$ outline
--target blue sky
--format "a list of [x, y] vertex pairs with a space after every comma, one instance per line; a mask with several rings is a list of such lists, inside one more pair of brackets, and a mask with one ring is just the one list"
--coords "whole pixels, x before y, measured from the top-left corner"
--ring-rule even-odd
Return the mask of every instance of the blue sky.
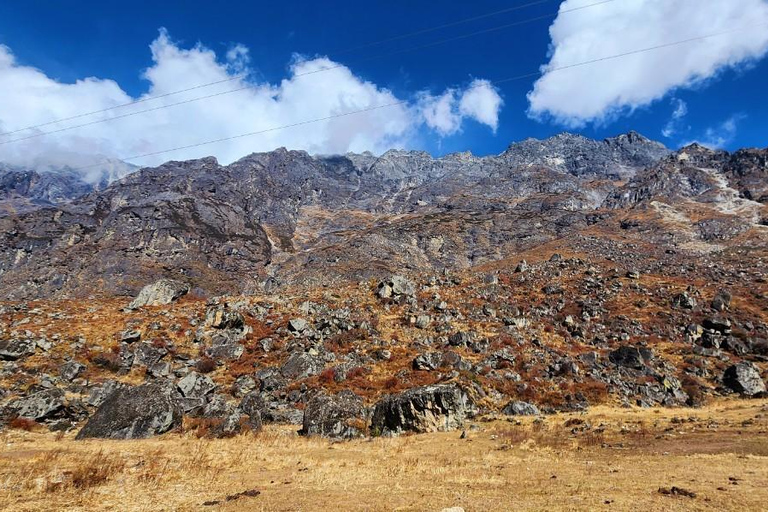
[[[240, 44], [249, 50], [250, 79], [255, 83], [278, 84], [290, 74], [289, 65], [297, 52], [308, 59], [324, 56], [347, 67], [353, 75], [416, 105], [425, 91], [437, 98], [452, 86], [460, 93], [476, 79], [496, 80], [536, 71], [549, 61], [552, 41], [549, 31], [562, 2], [551, 1], [456, 26], [346, 52], [359, 45], [515, 6], [529, 1], [421, 2], [416, 1], [358, 2], [339, 0], [330, 7], [319, 2], [214, 2], [197, 0], [152, 2], [73, 1], [0, 2], [0, 43], [12, 51], [16, 66], [34, 67], [58, 83], [71, 83], [87, 77], [114, 80], [127, 95], [136, 99], [149, 91], [150, 85], [141, 72], [154, 64], [149, 47], [164, 26], [173, 44], [187, 50], [200, 43], [223, 59], [227, 51]], [[673, 148], [694, 139], [731, 149], [742, 146], [768, 146], [768, 105], [764, 92], [768, 83], [768, 64], [763, 56], [765, 42], [757, 36], [746, 41], [734, 40], [735, 49], [723, 48], [725, 65], [712, 64], [709, 75], [666, 85], [651, 85], [649, 94], [606, 112], [574, 115], [565, 102], [579, 103], [581, 95], [623, 78], [622, 58], [600, 66], [585, 66], [577, 79], [590, 82], [565, 99], [555, 98], [559, 83], [540, 96], [544, 111], [533, 116], [528, 96], [537, 77], [500, 84], [495, 89], [502, 101], [495, 130], [470, 114], [446, 134], [422, 126], [398, 143], [440, 154], [468, 149], [478, 154], [499, 153], [511, 142], [528, 137], [543, 138], [568, 129], [598, 139], [634, 129]], [[519, 26], [395, 55], [383, 55], [488, 28], [553, 13], [551, 17]], [[610, 4], [561, 15], [563, 24], [595, 25], [587, 11], [610, 10]], [[597, 50], [607, 56], [636, 46], [622, 47], [607, 37], [604, 48], [585, 53], [563, 46], [564, 63], [568, 64], [566, 50], [592, 57]], [[641, 33], [627, 39], [668, 42], [689, 36], [675, 29], [649, 37]], [[6, 130], [45, 119], [45, 113], [25, 119], [22, 111], [3, 119]], [[690, 31], [692, 36], [738, 28], [738, 19]], [[637, 80], [651, 80], [669, 71], [662, 66], [652, 67]], [[760, 9], [767, 5], [763, 0], [744, 0], [744, 9]], [[688, 51], [700, 43], [693, 43], [662, 52]], [[204, 132], [181, 141], [205, 140], [211, 134]], [[572, 5], [588, 5], [599, 0], [570, 0]], [[744, 31], [767, 32], [768, 26], [748, 27]], [[636, 0], [651, 10], [657, 0]], [[647, 87], [644, 82], [632, 85], [633, 89]], [[582, 30], [569, 25], [564, 31]], [[673, 121], [673, 113], [683, 114]]]

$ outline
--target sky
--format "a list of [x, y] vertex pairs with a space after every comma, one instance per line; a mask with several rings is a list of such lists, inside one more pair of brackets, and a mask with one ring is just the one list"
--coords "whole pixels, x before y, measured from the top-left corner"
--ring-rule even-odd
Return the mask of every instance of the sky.
[[390, 0], [386, 2], [306, 2], [114, 1], [31, 0], [0, 3], [0, 161], [27, 166], [83, 165], [102, 157], [126, 159], [139, 166], [214, 154], [224, 164], [251, 153], [283, 146], [321, 154], [369, 151], [379, 154], [390, 148], [422, 149], [436, 155], [468, 150], [480, 155], [501, 153], [509, 144], [529, 137], [544, 138], [567, 130], [598, 139], [635, 130], [674, 149], [693, 142], [726, 149], [768, 146], [768, 61], [768, 0], [539, 0], [448, 2]]

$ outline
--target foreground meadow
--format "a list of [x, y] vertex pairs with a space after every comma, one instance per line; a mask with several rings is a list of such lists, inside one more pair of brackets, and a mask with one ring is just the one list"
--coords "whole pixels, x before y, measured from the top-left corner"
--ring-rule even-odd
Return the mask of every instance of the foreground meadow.
[[622, 409], [597, 406], [585, 414], [561, 414], [538, 419], [476, 421], [469, 425], [463, 439], [460, 431], [335, 443], [317, 438], [300, 438], [291, 427], [273, 427], [227, 439], [206, 439], [190, 433], [136, 441], [74, 441], [73, 435], [8, 429], [0, 435], [0, 508], [17, 511], [68, 510], [119, 510], [142, 511], [171, 510], [326, 510], [417, 511], [461, 507], [468, 510], [765, 510], [768, 497], [768, 400], [729, 400], [698, 409]]

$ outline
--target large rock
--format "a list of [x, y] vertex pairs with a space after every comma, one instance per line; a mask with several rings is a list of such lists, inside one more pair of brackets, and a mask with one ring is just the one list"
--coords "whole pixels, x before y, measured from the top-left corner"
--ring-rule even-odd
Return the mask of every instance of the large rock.
[[244, 317], [238, 312], [225, 307], [212, 307], [207, 310], [206, 315], [205, 324], [215, 329], [241, 329], [244, 327], [245, 323]]
[[7, 339], [5, 340], [0, 340], [0, 360], [15, 360], [32, 355], [35, 353], [36, 344], [34, 340], [24, 339]]
[[146, 438], [164, 433], [181, 424], [182, 412], [175, 400], [175, 393], [170, 386], [159, 384], [145, 384], [140, 386], [121, 388], [112, 393], [103, 403], [77, 435], [76, 439], [95, 438], [126, 439]]
[[653, 358], [652, 352], [648, 348], [624, 345], [609, 353], [609, 360], [618, 366], [636, 369], [641, 369], [647, 365]]
[[723, 382], [725, 386], [738, 393], [749, 396], [752, 396], [766, 391], [766, 386], [760, 375], [758, 368], [753, 363], [743, 362], [729, 367], [725, 371], [723, 377]]
[[364, 436], [366, 424], [365, 409], [361, 398], [349, 390], [344, 390], [333, 396], [323, 394], [317, 395], [308, 402], [304, 411], [302, 434], [310, 436], [317, 435], [325, 437], [346, 439]]
[[503, 408], [501, 412], [506, 415], [521, 416], [535, 416], [540, 414], [539, 409], [534, 405], [527, 402], [519, 401], [511, 401]]
[[378, 286], [377, 293], [378, 296], [383, 299], [389, 299], [400, 300], [409, 298], [415, 296], [416, 290], [415, 284], [411, 281], [400, 275], [393, 275], [388, 279], [381, 281]]
[[168, 279], [162, 279], [154, 283], [146, 286], [142, 289], [137, 297], [129, 304], [129, 309], [135, 309], [145, 306], [156, 306], [169, 304], [189, 292], [189, 285], [179, 281]]
[[65, 397], [64, 392], [56, 388], [52, 388], [35, 393], [20, 400], [15, 403], [13, 408], [18, 416], [24, 418], [32, 419], [39, 422], [59, 416], [65, 410]]
[[389, 395], [376, 404], [372, 417], [371, 428], [372, 432], [380, 434], [394, 434], [404, 431], [424, 432], [445, 431], [461, 427], [466, 419], [474, 415], [475, 409], [473, 402], [462, 389], [455, 385], [432, 385], [412, 389], [397, 395]]
[[323, 369], [325, 365], [325, 361], [321, 357], [312, 355], [305, 352], [293, 352], [282, 366], [280, 372], [285, 378], [292, 379], [303, 379], [320, 373]]
[[212, 392], [216, 387], [215, 383], [207, 376], [203, 375], [193, 371], [188, 374], [178, 382], [177, 386], [182, 395], [186, 398], [202, 398]]

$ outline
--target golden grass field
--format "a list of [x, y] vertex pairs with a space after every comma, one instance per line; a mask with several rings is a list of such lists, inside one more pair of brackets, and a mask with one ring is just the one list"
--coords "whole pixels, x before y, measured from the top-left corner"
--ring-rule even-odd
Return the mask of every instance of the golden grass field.
[[[597, 406], [585, 414], [563, 414], [546, 417], [543, 422], [528, 418], [517, 421], [494, 419], [473, 422], [462, 440], [460, 431], [334, 443], [323, 439], [298, 437], [292, 427], [274, 427], [224, 440], [200, 439], [192, 434], [171, 434], [155, 439], [130, 441], [75, 441], [72, 434], [7, 430], [0, 435], [0, 509], [18, 511], [95, 510], [159, 511], [220, 510], [316, 511], [361, 510], [437, 511], [458, 506], [467, 511], [502, 510], [766, 510], [768, 506], [768, 400], [725, 400], [700, 409], [625, 409]], [[695, 493], [695, 497], [664, 494], [658, 490], [675, 486]]]

